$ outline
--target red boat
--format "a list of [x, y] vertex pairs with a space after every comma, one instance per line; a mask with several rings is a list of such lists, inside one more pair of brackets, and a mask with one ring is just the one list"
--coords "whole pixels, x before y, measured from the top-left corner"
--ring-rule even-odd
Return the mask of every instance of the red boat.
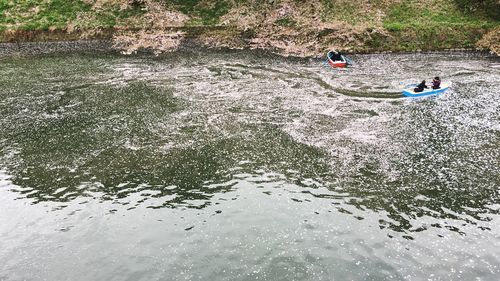
[[343, 56], [337, 53], [332, 52], [334, 51], [329, 51], [327, 54], [327, 61], [330, 66], [334, 68], [343, 68], [347, 67], [348, 63]]

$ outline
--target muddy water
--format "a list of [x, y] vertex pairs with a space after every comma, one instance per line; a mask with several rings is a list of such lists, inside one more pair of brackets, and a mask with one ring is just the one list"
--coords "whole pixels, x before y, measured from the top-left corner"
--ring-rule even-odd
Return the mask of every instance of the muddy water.
[[[331, 70], [316, 60], [286, 59], [265, 54], [241, 52], [200, 54], [187, 52], [170, 54], [159, 58], [85, 54], [72, 54], [0, 59], [0, 280], [497, 280], [500, 273], [500, 60], [478, 54], [375, 55], [355, 56], [356, 66], [345, 70]], [[407, 99], [398, 94], [403, 85], [438, 75], [454, 85], [450, 91], [438, 97]]]

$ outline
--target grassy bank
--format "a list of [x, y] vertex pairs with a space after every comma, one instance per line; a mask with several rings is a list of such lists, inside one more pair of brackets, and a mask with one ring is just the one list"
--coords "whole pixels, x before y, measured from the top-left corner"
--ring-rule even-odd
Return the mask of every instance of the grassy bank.
[[[111, 30], [132, 30], [127, 34], [137, 41], [146, 40], [133, 31], [141, 30], [148, 34], [164, 32], [173, 28], [194, 39], [199, 38], [201, 43], [215, 46], [268, 48], [293, 52], [300, 49], [308, 49], [312, 52], [331, 47], [355, 51], [380, 51], [385, 50], [402, 51], [456, 48], [471, 48], [488, 32], [500, 26], [500, 4], [494, 0], [405, 0], [316, 0], [308, 1], [286, 0], [85, 0], [0, 0], [0, 41], [33, 40], [40, 38], [64, 39], [65, 32], [69, 40], [76, 39], [81, 35], [87, 38], [112, 36]], [[25, 36], [38, 33], [56, 33], [58, 36]], [[142, 44], [147, 47], [155, 46], [151, 44]], [[132, 40], [138, 47], [142, 45]]]
[[[90, 1], [74, 0], [70, 1], [66, 0], [0, 0], [0, 31], [13, 30], [23, 30], [27, 31], [46, 30], [64, 30], [71, 26], [82, 29], [101, 28], [112, 28], [124, 22], [125, 19], [141, 15], [143, 6], [139, 3], [136, 5], [130, 5], [123, 9], [118, 1]], [[99, 9], [93, 4], [103, 2]]]

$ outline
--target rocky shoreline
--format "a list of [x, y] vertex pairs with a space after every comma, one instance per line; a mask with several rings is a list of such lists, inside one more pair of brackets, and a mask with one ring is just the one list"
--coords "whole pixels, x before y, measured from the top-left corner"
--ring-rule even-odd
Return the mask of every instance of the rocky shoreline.
[[113, 51], [112, 42], [111, 40], [79, 40], [77, 41], [66, 41], [44, 42], [28, 42], [6, 43], [0, 43], [0, 57], [18, 56], [35, 55], [56, 53], [79, 52], [108, 52]]
[[[90, 53], [113, 53], [117, 54], [121, 51], [115, 47], [112, 40], [108, 39], [94, 39], [92, 40], [60, 41], [36, 42], [22, 42], [0, 43], [0, 58], [19, 56], [23, 56], [42, 55], [58, 53], [72, 53], [77, 52]], [[247, 47], [243, 48], [219, 47], [207, 46], [200, 44], [195, 40], [184, 40], [182, 44], [172, 51], [189, 51], [200, 52], [208, 49], [213, 51], [230, 50], [247, 50], [265, 52], [288, 57], [311, 58], [320, 58], [325, 54], [317, 54], [304, 56], [291, 54], [286, 54], [282, 53], [278, 50], [270, 48], [253, 48]], [[380, 54], [403, 53], [458, 53], [456, 52], [471, 53], [488, 54], [488, 51], [469, 48], [456, 48], [452, 49], [432, 50], [401, 51], [397, 52], [393, 51], [384, 51], [362, 52], [357, 54]], [[158, 55], [155, 50], [149, 49], [142, 49], [136, 53], [152, 55]], [[354, 54], [357, 52], [350, 52]]]

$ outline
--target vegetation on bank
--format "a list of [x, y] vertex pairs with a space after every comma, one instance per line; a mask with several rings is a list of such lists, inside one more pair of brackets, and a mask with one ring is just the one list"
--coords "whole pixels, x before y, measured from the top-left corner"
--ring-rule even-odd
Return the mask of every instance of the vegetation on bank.
[[[260, 44], [278, 48], [289, 48], [286, 42], [292, 42], [308, 49], [313, 41], [320, 45], [346, 48], [350, 45], [354, 46], [353, 50], [406, 50], [465, 47], [471, 47], [489, 31], [500, 27], [500, 3], [496, 0], [315, 0], [308, 1], [290, 0], [72, 0], [0, 0], [0, 29], [3, 33], [25, 31], [43, 31], [62, 30], [70, 32], [98, 31], [111, 28], [116, 29], [144, 30], [151, 36], [151, 30], [173, 27], [189, 33], [196, 27], [196, 36], [205, 38], [213, 44]], [[213, 27], [218, 27], [219, 32], [214, 32]]]
[[0, 0], [0, 31], [9, 30], [24, 30], [28, 31], [39, 30], [47, 30], [66, 29], [71, 25], [77, 23], [81, 24], [80, 28], [84, 29], [89, 28], [111, 28], [115, 26], [123, 19], [142, 14], [140, 5], [131, 5], [124, 9], [112, 1], [105, 3], [97, 10], [92, 4], [98, 1], [66, 0]]
[[484, 12], [477, 11], [476, 13], [470, 12], [463, 12], [451, 2], [447, 1], [442, 1], [436, 5], [424, 6], [419, 9], [415, 9], [408, 1], [393, 6], [383, 20], [383, 26], [390, 31], [399, 31], [411, 28], [415, 29], [418, 28], [422, 29], [435, 28], [439, 29], [444, 27], [456, 29], [459, 28], [492, 28], [497, 23]]

